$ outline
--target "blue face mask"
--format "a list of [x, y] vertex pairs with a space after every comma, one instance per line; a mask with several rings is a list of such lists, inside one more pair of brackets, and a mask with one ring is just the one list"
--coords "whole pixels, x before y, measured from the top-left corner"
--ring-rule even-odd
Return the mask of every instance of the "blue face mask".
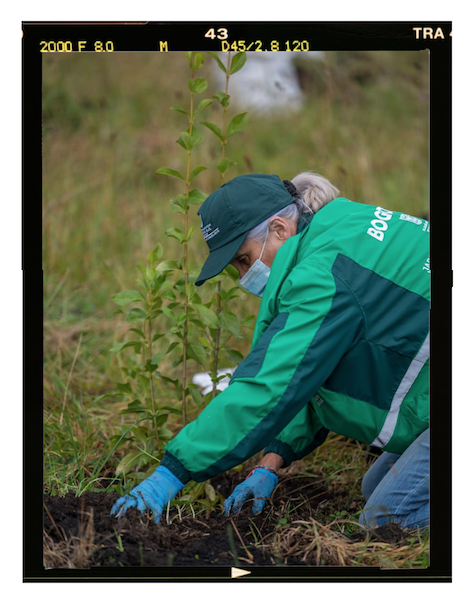
[[259, 259], [256, 260], [243, 277], [239, 280], [239, 284], [247, 290], [258, 297], [262, 297], [266, 285], [270, 274], [270, 267], [264, 264], [261, 260], [267, 240], [269, 230], [268, 228], [266, 237], [260, 255]]

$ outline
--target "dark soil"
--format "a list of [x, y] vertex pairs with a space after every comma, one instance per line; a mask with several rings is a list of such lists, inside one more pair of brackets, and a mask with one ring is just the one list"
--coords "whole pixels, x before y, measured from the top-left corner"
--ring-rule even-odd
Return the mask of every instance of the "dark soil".
[[[296, 475], [282, 480], [264, 511], [253, 518], [250, 507], [232, 518], [224, 516], [220, 506], [189, 515], [184, 508], [181, 521], [175, 507], [170, 512], [171, 525], [164, 520], [156, 525], [150, 517], [132, 509], [119, 519], [109, 515], [112, 505], [120, 496], [116, 493], [85, 493], [79, 498], [71, 494], [61, 497], [44, 496], [44, 562], [47, 567], [94, 567], [113, 566], [118, 567], [193, 566], [233, 566], [246, 568], [251, 565], [305, 565], [298, 559], [287, 556], [283, 559], [273, 553], [271, 543], [276, 531], [292, 520], [307, 520], [317, 512], [320, 504], [327, 505], [331, 495], [311, 477]], [[227, 497], [237, 483], [243, 480], [244, 474], [230, 472], [211, 479], [211, 484], [223, 497]], [[406, 534], [394, 525], [379, 529], [380, 541], [398, 543]], [[354, 541], [364, 537], [361, 532], [353, 535]]]

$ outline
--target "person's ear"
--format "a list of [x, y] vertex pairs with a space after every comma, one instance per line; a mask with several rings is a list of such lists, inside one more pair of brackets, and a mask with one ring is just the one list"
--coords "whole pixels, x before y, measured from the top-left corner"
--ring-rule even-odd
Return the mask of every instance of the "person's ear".
[[291, 235], [291, 229], [288, 222], [286, 220], [279, 217], [277, 217], [272, 221], [270, 223], [270, 228], [272, 233], [273, 231], [280, 241], [286, 241]]

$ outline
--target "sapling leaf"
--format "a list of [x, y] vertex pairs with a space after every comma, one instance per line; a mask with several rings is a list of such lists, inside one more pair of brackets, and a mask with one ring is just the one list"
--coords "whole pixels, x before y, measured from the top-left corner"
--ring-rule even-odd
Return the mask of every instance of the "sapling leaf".
[[218, 315], [208, 308], [203, 305], [196, 304], [194, 307], [198, 312], [201, 318], [205, 323], [207, 325], [217, 330], [219, 326]]
[[179, 228], [173, 227], [166, 230], [165, 229], [165, 233], [168, 237], [172, 237], [176, 239], [180, 242], [183, 240], [183, 233]]
[[167, 272], [172, 270], [176, 270], [180, 269], [179, 263], [178, 261], [168, 260], [164, 260], [166, 261], [162, 261], [156, 268], [156, 271], [160, 273]]
[[136, 322], [147, 318], [147, 313], [141, 309], [137, 308], [132, 308], [128, 313], [126, 317], [126, 321], [129, 323]]
[[184, 194], [180, 194], [173, 200], [172, 198], [170, 201], [171, 209], [175, 212], [179, 213], [186, 214], [189, 207], [189, 202], [188, 197]]
[[208, 51], [208, 53], [216, 62], [222, 71], [225, 73], [228, 71], [216, 53], [212, 51]]
[[136, 279], [136, 281], [144, 291], [147, 291], [148, 286], [147, 285], [146, 280]]
[[165, 353], [165, 355], [167, 355], [173, 350], [177, 347], [179, 346], [179, 342], [174, 342], [172, 343], [171, 343]]
[[201, 143], [202, 139], [202, 135], [200, 131], [196, 126], [192, 126], [192, 130], [191, 137], [192, 137], [193, 147], [194, 147]]
[[240, 464], [236, 466], [231, 468], [231, 471], [237, 472], [241, 472], [244, 468], [245, 467], [241, 464]]
[[166, 290], [160, 294], [161, 297], [166, 299], [169, 300], [176, 300], [176, 297], [173, 291], [174, 290], [169, 289], [167, 290]]
[[238, 351], [234, 349], [227, 349], [227, 353], [231, 361], [238, 363], [242, 361], [243, 361], [243, 354]]
[[115, 303], [123, 306], [132, 302], [145, 302], [145, 299], [142, 294], [138, 291], [130, 290], [125, 290], [127, 291], [122, 291], [112, 296], [111, 298]]
[[229, 107], [230, 101], [230, 95], [223, 93], [225, 92], [219, 91], [218, 94], [212, 96], [219, 102], [219, 104], [225, 108]]
[[146, 407], [142, 404], [140, 400], [137, 399], [128, 404], [127, 408], [118, 412], [118, 414], [142, 413], [146, 413], [147, 411]]
[[165, 356], [166, 354], [165, 352], [162, 352], [155, 354], [150, 361], [151, 365], [153, 365], [158, 366], [159, 364]]
[[231, 265], [227, 265], [224, 269], [223, 271], [227, 273], [234, 281], [237, 281], [239, 278], [239, 274], [237, 270]]
[[205, 199], [206, 199], [208, 195], [202, 192], [202, 191], [198, 189], [194, 189], [189, 192], [188, 196], [189, 200], [189, 203], [193, 205], [203, 203]]
[[186, 110], [179, 106], [175, 105], [173, 106], [171, 106], [170, 109], [181, 113], [186, 115], [189, 116], [189, 114]]
[[234, 55], [231, 62], [230, 74], [232, 75], [233, 74], [240, 70], [244, 65], [246, 61], [246, 56], [245, 52], [241, 52]]
[[141, 441], [139, 442], [145, 443], [147, 439], [147, 432], [146, 428], [140, 427], [134, 427], [132, 430], [132, 434], [134, 435], [135, 439]]
[[121, 392], [115, 393], [117, 392], [113, 393], [109, 393], [101, 395], [98, 396], [93, 399], [93, 402], [98, 402], [106, 398], [110, 398], [123, 396]]
[[147, 263], [152, 264], [158, 262], [161, 258], [163, 254], [163, 248], [162, 246], [159, 242], [156, 247], [148, 254], [147, 259]]
[[176, 141], [176, 142], [186, 150], [190, 150], [192, 149], [194, 145], [192, 136], [186, 132], [182, 132], [180, 136]]
[[162, 381], [167, 382], [174, 385], [176, 387], [178, 387], [180, 384], [178, 379], [172, 379], [166, 376], [163, 376], [161, 373], [157, 372], [157, 375]]
[[158, 411], [156, 414], [156, 419], [157, 427], [161, 427], [162, 426], [167, 422], [169, 414], [167, 413], [160, 414]]
[[132, 391], [130, 383], [117, 383], [116, 386], [117, 389], [123, 391], [121, 392], [130, 393]]
[[217, 494], [215, 490], [211, 484], [207, 482], [205, 484], [205, 491], [209, 499], [213, 502], [216, 500], [217, 496]]
[[199, 70], [202, 66], [205, 59], [205, 55], [203, 53], [197, 52], [192, 52], [191, 56], [190, 57], [190, 66], [191, 70], [195, 71]]
[[189, 282], [195, 282], [197, 279], [200, 272], [200, 269], [196, 269], [198, 270], [193, 270], [190, 272], [189, 273]]
[[243, 113], [234, 117], [230, 123], [227, 129], [227, 137], [237, 132], [242, 130], [246, 127], [248, 120], [248, 113]]
[[150, 390], [150, 382], [149, 378], [139, 373], [137, 376], [136, 381], [137, 379], [137, 384], [142, 390], [143, 391], [148, 393]]
[[187, 210], [176, 204], [175, 205], [173, 200], [170, 200], [171, 208], [172, 211], [176, 213], [186, 214]]
[[205, 327], [203, 323], [200, 319], [192, 318], [189, 320], [191, 324], [197, 325], [199, 328], [204, 329], [205, 329]]
[[143, 331], [138, 329], [139, 328], [130, 328], [129, 331], [132, 332], [133, 332], [145, 340], [145, 335]]
[[207, 167], [203, 166], [198, 166], [191, 171], [189, 178], [189, 183], [193, 181], [198, 174], [207, 169]]
[[156, 357], [153, 357], [152, 360], [149, 359], [145, 362], [144, 369], [146, 372], [153, 373], [158, 367], [158, 362], [156, 361]]
[[236, 337], [240, 335], [240, 324], [238, 319], [236, 315], [230, 312], [226, 312], [222, 311], [221, 316], [222, 328], [225, 329]]
[[195, 230], [194, 226], [191, 226], [188, 231], [186, 235], [183, 239], [183, 243], [187, 242], [191, 239], [192, 235]]
[[199, 407], [203, 404], [203, 399], [202, 395], [198, 389], [193, 386], [188, 386], [188, 391], [191, 395], [194, 401], [197, 405]]
[[147, 269], [146, 267], [145, 274], [146, 280], [148, 283], [152, 283], [156, 276], [157, 275], [155, 269], [152, 267], [148, 267]]
[[199, 104], [193, 114], [193, 120], [195, 120], [200, 113], [202, 111], [214, 101], [210, 99], [203, 99]]
[[220, 129], [216, 124], [209, 122], [201, 122], [201, 124], [207, 127], [222, 141], [223, 141], [223, 135]]
[[160, 274], [160, 280], [163, 280], [162, 284], [161, 284], [159, 289], [160, 293], [172, 287], [172, 282], [169, 280], [166, 281], [166, 274]]
[[250, 315], [248, 316], [242, 320], [242, 326], [245, 327], [255, 327], [256, 316], [252, 315]]
[[[194, 297], [198, 296], [196, 292], [195, 287], [192, 282], [188, 282], [186, 289], [185, 287], [185, 292], [187, 295], [188, 300], [192, 300]], [[191, 229], [193, 233], [194, 229], [196, 229], [192, 226], [189, 230], [190, 233]], [[199, 300], [195, 301], [195, 300], [192, 302], [196, 302], [200, 303], [201, 301], [199, 296]]]
[[233, 299], [234, 298], [238, 298], [239, 296], [238, 292], [240, 292], [240, 291], [239, 287], [233, 287], [225, 292], [221, 291], [221, 298], [222, 302], [226, 303]]
[[137, 464], [137, 461], [144, 455], [139, 452], [132, 452], [125, 455], [116, 468], [115, 474], [118, 475], [122, 473], [125, 474], [133, 467]]
[[162, 310], [163, 313], [169, 318], [175, 321], [176, 321], [176, 317], [172, 310], [167, 307], [163, 307]]
[[160, 168], [154, 173], [161, 175], [166, 175], [176, 177], [182, 180], [183, 181], [185, 181], [184, 177], [177, 171], [170, 168]]
[[182, 326], [186, 320], [187, 321], [190, 317], [192, 317], [187, 314], [183, 313], [179, 313], [177, 316], [177, 321], [178, 327]]
[[159, 433], [159, 439], [163, 441], [170, 440], [173, 436], [172, 432], [169, 429], [165, 428], [161, 428], [158, 433]]
[[195, 94], [204, 92], [207, 89], [208, 85], [207, 81], [203, 78], [200, 77], [195, 79], [190, 79], [188, 82], [188, 86], [191, 91]]
[[124, 349], [125, 348], [131, 347], [135, 347], [135, 350], [140, 349], [142, 345], [142, 343], [138, 341], [131, 341], [123, 343], [119, 343], [114, 346], [110, 348], [110, 352], [112, 352], [116, 353]]
[[235, 162], [225, 158], [225, 159], [220, 160], [217, 165], [218, 170], [223, 174], [224, 174], [229, 167], [233, 165], [237, 165], [237, 162]]
[[182, 411], [174, 406], [164, 405], [159, 408], [161, 412], [161, 410], [165, 410], [169, 411], [169, 413], [180, 415], [182, 414]]
[[187, 347], [187, 357], [193, 359], [201, 365], [203, 366], [206, 364], [207, 358], [205, 348], [200, 343], [194, 342], [188, 342]]

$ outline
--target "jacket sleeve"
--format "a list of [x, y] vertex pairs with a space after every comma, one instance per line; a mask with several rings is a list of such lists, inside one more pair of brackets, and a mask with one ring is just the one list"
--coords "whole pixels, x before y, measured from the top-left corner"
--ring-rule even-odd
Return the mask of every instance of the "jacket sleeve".
[[264, 450], [264, 453], [275, 453], [281, 456], [284, 461], [283, 467], [286, 467], [296, 460], [301, 459], [310, 453], [324, 442], [329, 432], [323, 425], [312, 407], [311, 403], [308, 403], [289, 423]]
[[360, 308], [351, 291], [329, 269], [303, 263], [294, 268], [283, 284], [275, 301], [277, 309], [275, 316], [248, 356], [235, 371], [230, 385], [207, 406], [196, 420], [184, 427], [176, 437], [168, 443], [162, 464], [169, 468], [185, 484], [191, 479], [203, 481], [231, 468], [259, 452], [285, 428], [305, 406], [320, 386], [328, 377], [360, 332], [362, 320]]

